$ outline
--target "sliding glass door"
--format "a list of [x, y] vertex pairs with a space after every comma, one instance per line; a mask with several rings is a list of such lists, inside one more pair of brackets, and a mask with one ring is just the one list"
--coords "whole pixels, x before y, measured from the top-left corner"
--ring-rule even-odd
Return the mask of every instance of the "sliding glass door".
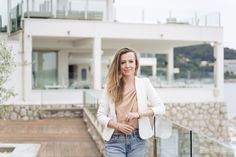
[[41, 52], [35, 51], [37, 52], [33, 52], [32, 59], [33, 63], [32, 64], [32, 81], [33, 79], [32, 85], [33, 89], [43, 89], [48, 87], [46, 86], [51, 86], [55, 85], [55, 87], [58, 83], [58, 65], [57, 61], [58, 56], [57, 52]]

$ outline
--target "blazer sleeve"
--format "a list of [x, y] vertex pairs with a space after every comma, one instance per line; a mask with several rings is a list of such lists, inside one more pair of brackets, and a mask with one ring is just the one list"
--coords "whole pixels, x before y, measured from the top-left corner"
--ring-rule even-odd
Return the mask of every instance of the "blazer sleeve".
[[145, 78], [145, 82], [147, 94], [148, 102], [149, 100], [151, 106], [152, 106], [151, 110], [152, 109], [154, 113], [154, 115], [159, 115], [157, 114], [161, 115], [165, 114], [165, 107], [163, 102], [157, 93], [153, 86], [148, 78]]
[[97, 118], [100, 123], [106, 127], [107, 127], [108, 123], [109, 122], [111, 118], [108, 117], [109, 111], [109, 106], [108, 97], [106, 93], [106, 90], [104, 90], [102, 97], [101, 102], [98, 109], [97, 114]]

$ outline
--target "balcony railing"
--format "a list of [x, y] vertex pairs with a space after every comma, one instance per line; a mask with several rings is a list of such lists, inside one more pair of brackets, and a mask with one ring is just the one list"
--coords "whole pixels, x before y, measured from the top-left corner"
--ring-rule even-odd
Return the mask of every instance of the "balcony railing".
[[3, 18], [1, 14], [0, 17], [0, 32], [6, 32], [7, 30], [7, 26], [5, 25], [3, 25]]
[[104, 20], [106, 12], [106, 1], [104, 0], [13, 0], [11, 1], [10, 12], [10, 22], [11, 32], [14, 32], [20, 29], [21, 29], [20, 22], [22, 18], [47, 18], [66, 19], [87, 20], [95, 20], [100, 21]]
[[[93, 89], [93, 83], [89, 80], [83, 81], [76, 79], [77, 78], [70, 80], [64, 78], [66, 77], [59, 77], [56, 75], [58, 71], [54, 70], [55, 71], [51, 70], [52, 71], [47, 71], [39, 73], [37, 73], [33, 72], [32, 76], [33, 80], [32, 79], [33, 83], [32, 86], [33, 90], [63, 90], [67, 89], [67, 90], [88, 89]], [[205, 77], [189, 78], [191, 77], [176, 78], [170, 81], [168, 81], [166, 76], [160, 75], [156, 76], [143, 76], [149, 78], [152, 84], [155, 88], [206, 88], [213, 88], [214, 86], [214, 81], [212, 77]], [[104, 88], [105, 82], [103, 79], [102, 84], [102, 88]], [[140, 75], [139, 75], [138, 77], [144, 77]], [[63, 80], [59, 82], [58, 80]]]
[[10, 18], [9, 22], [10, 22], [9, 24], [10, 32], [15, 32], [21, 29], [22, 28], [21, 24], [22, 14], [23, 12], [22, 11], [23, 3], [21, 2], [22, 3], [17, 3], [14, 7], [10, 9], [9, 18]]
[[[234, 152], [230, 145], [225, 144], [220, 142], [201, 133], [195, 132], [194, 131], [190, 129], [180, 125], [175, 122], [170, 120], [165, 117], [159, 116], [161, 117], [155, 117], [154, 121], [156, 121], [155, 125], [156, 131], [156, 135], [154, 141], [155, 146], [154, 147], [154, 152], [155, 156], [162, 157], [177, 157], [179, 156], [184, 157], [182, 156], [194, 157], [192, 156], [199, 157], [206, 156], [213, 157], [217, 156], [224, 157], [234, 157]], [[157, 152], [159, 153], [155, 153], [155, 151]]]
[[133, 7], [130, 10], [131, 6], [120, 6], [116, 5], [115, 10], [115, 21], [119, 22], [136, 23], [158, 24], [175, 24], [184, 25], [203, 26], [220, 27], [221, 25], [221, 16], [219, 12], [200, 12], [189, 10], [173, 10], [159, 9], [153, 8]]
[[[197, 26], [214, 26], [218, 27], [221, 26], [221, 17], [220, 13], [216, 12], [212, 13], [201, 13], [190, 11], [177, 11], [173, 10], [169, 11], [164, 10], [160, 10], [152, 8], [130, 7], [123, 7], [115, 5], [114, 4], [114, 8], [110, 9], [107, 8], [106, 0], [11, 0], [10, 13], [10, 19], [11, 33], [20, 29], [20, 18], [50, 18], [65, 19], [88, 20], [92, 20], [105, 21], [109, 14], [113, 15], [113, 21], [120, 22], [154, 24], [181, 24]], [[109, 9], [113, 12], [108, 12]]]

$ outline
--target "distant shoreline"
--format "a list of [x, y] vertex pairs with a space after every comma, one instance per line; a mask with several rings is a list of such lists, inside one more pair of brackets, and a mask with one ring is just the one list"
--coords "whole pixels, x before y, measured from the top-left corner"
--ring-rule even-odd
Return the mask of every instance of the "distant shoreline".
[[225, 79], [224, 82], [227, 83], [236, 83], [236, 79]]

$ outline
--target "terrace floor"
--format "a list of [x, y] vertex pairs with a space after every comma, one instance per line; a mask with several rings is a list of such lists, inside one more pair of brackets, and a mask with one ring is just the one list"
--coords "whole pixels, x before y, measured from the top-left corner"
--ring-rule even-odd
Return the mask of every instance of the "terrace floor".
[[102, 156], [99, 152], [95, 144], [87, 131], [86, 125], [84, 123], [82, 118], [64, 119], [45, 119], [41, 120], [21, 121], [16, 121], [0, 120], [0, 143], [33, 143], [42, 144], [37, 157], [100, 157]]

